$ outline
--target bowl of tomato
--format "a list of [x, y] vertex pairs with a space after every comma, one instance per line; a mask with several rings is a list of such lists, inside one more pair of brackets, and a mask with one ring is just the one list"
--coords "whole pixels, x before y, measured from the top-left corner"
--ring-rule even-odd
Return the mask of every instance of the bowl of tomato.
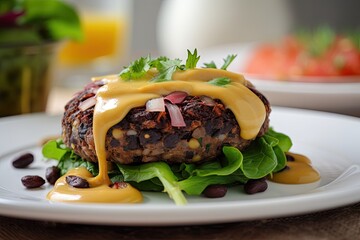
[[266, 43], [260, 44], [254, 48], [246, 63], [241, 70], [248, 75], [252, 75], [265, 80], [291, 81], [302, 82], [360, 82], [360, 32], [353, 32], [345, 34], [337, 34], [329, 28], [322, 28], [313, 32], [302, 32], [284, 37], [281, 41], [274, 43]]
[[313, 32], [302, 32], [287, 36], [277, 42], [269, 43], [237, 43], [214, 47], [205, 51], [201, 61], [205, 63], [212, 59], [219, 59], [229, 53], [238, 55], [228, 69], [232, 71], [241, 73], [256, 86], [259, 90], [263, 92], [273, 105], [310, 109], [360, 116], [360, 32], [355, 32], [344, 34], [338, 34], [328, 28], [323, 28]]

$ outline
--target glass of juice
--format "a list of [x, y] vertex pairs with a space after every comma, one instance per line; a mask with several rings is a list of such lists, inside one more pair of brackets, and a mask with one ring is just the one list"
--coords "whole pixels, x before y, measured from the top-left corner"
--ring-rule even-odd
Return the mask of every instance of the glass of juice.
[[79, 12], [84, 35], [84, 39], [80, 42], [70, 41], [66, 41], [61, 45], [57, 59], [57, 63], [55, 71], [55, 84], [62, 86], [70, 86], [74, 87], [81, 86], [88, 82], [91, 77], [113, 73], [120, 72], [122, 65], [126, 63], [128, 55], [131, 31], [131, 27], [132, 0], [65, 0], [75, 6]]

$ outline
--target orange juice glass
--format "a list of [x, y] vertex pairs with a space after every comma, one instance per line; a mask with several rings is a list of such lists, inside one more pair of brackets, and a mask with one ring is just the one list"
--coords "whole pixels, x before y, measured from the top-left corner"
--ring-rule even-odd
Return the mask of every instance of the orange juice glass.
[[131, 0], [66, 0], [75, 6], [79, 12], [81, 20], [82, 28], [84, 35], [84, 39], [80, 42], [70, 41], [64, 42], [59, 51], [57, 62], [58, 62], [57, 81], [61, 85], [80, 85], [89, 80], [90, 77], [98, 75], [108, 74], [120, 71], [123, 65], [127, 61], [130, 38], [131, 12]]

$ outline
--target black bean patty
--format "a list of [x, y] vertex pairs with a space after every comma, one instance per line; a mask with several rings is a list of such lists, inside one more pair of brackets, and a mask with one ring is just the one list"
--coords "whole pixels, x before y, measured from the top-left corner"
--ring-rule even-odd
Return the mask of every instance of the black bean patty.
[[[215, 99], [212, 107], [204, 103], [201, 97], [195, 96], [187, 96], [183, 102], [178, 105], [186, 123], [186, 127], [171, 127], [169, 112], [147, 112], [144, 107], [133, 108], [124, 119], [109, 129], [106, 138], [107, 160], [126, 164], [146, 162], [163, 161], [170, 163], [193, 162], [201, 162], [213, 159], [221, 154], [222, 145], [230, 145], [242, 150], [248, 146], [251, 141], [240, 138], [240, 128], [231, 110], [227, 109], [220, 100]], [[94, 106], [82, 112], [78, 107], [81, 102], [95, 95], [93, 89], [96, 84], [86, 88], [67, 103], [62, 121], [62, 135], [64, 143], [73, 149], [76, 154], [89, 161], [97, 162], [92, 129]], [[268, 130], [270, 106], [265, 97], [253, 88], [249, 88], [263, 101], [266, 108], [266, 119], [258, 135], [262, 135]]]

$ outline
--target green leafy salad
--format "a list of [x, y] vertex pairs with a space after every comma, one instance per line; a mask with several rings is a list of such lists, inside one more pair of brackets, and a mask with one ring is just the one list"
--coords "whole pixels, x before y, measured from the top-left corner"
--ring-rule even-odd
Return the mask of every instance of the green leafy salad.
[[[147, 191], [166, 192], [173, 201], [178, 205], [186, 204], [185, 194], [198, 196], [202, 195], [205, 189], [212, 185], [220, 185], [229, 186], [242, 185], [252, 179], [260, 179], [279, 171], [283, 169], [286, 165], [286, 157], [285, 153], [289, 151], [292, 145], [291, 139], [287, 135], [277, 132], [270, 127], [268, 131], [261, 137], [257, 137], [245, 150], [241, 151], [234, 147], [230, 146], [223, 146], [221, 155], [214, 160], [201, 163], [186, 163], [170, 164], [163, 162], [156, 162], [128, 165], [117, 163], [112, 163], [112, 167], [109, 168], [108, 174], [112, 182], [127, 182], [141, 191]], [[84, 167], [95, 176], [98, 174], [98, 167], [97, 163], [89, 162], [76, 155], [72, 150], [65, 145], [61, 139], [48, 141], [43, 147], [42, 154], [46, 158], [59, 160], [57, 166], [61, 171], [62, 176], [70, 169], [80, 167]], [[188, 50], [188, 59], [186, 65], [180, 65], [178, 61], [157, 60], [153, 61], [148, 58], [141, 58], [120, 73], [123, 79], [129, 78], [139, 77], [152, 67], [151, 64], [162, 64], [162, 70], [153, 81], [165, 81], [169, 80], [169, 74], [179, 68], [194, 68], [199, 58], [195, 50], [193, 55]], [[224, 87], [229, 83], [230, 79], [223, 79], [221, 78], [208, 83]], [[232, 55], [224, 60], [224, 65], [220, 68], [225, 69], [236, 56]], [[213, 62], [204, 66], [217, 68]]]

